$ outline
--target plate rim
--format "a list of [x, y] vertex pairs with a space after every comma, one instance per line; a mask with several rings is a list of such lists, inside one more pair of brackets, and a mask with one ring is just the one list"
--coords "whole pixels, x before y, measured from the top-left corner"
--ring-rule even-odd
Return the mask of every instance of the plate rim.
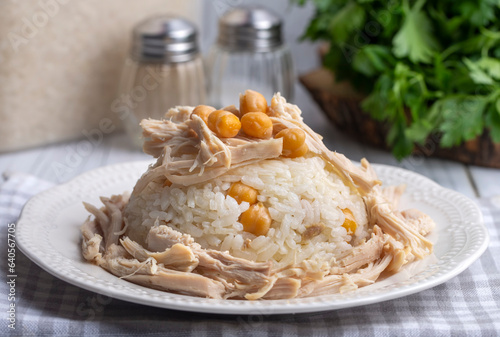
[[[434, 189], [445, 191], [465, 200], [479, 213], [479, 219], [474, 223], [484, 236], [484, 239], [479, 247], [447, 273], [438, 277], [406, 287], [396, 289], [381, 295], [377, 293], [340, 301], [320, 301], [315, 297], [291, 300], [270, 300], [260, 301], [226, 300], [221, 304], [220, 300], [203, 298], [203, 306], [197, 301], [192, 302], [188, 299], [201, 299], [197, 297], [183, 295], [169, 294], [175, 297], [179, 296], [181, 300], [173, 301], [159, 301], [160, 297], [147, 297], [124, 293], [114, 289], [110, 293], [110, 289], [101, 288], [97, 285], [80, 281], [69, 274], [53, 269], [39, 256], [24, 245], [30, 232], [24, 230], [24, 226], [29, 227], [29, 211], [45, 198], [59, 191], [63, 191], [73, 185], [85, 180], [87, 176], [99, 175], [103, 172], [114, 171], [119, 169], [145, 167], [153, 162], [150, 160], [143, 160], [114, 164], [100, 167], [83, 173], [64, 183], [53, 187], [30, 198], [23, 208], [16, 225], [17, 246], [29, 259], [50, 274], [73, 285], [99, 294], [134, 303], [168, 309], [203, 313], [237, 315], [267, 315], [318, 312], [342, 309], [382, 302], [410, 295], [434, 287], [447, 281], [463, 272], [485, 252], [489, 244], [489, 234], [484, 222], [482, 213], [478, 205], [471, 199], [456, 191], [443, 187], [432, 180], [418, 173], [399, 167], [383, 164], [371, 164], [378, 174], [384, 170], [395, 171], [404, 174], [409, 174], [430, 184]], [[307, 303], [307, 299], [315, 299], [314, 305], [294, 305], [290, 303], [301, 299]], [[140, 286], [130, 283], [136, 287]]]

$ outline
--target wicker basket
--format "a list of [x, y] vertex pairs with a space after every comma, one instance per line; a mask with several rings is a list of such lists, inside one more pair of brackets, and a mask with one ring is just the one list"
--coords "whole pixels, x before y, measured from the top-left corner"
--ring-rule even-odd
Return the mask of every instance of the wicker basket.
[[[342, 131], [349, 135], [355, 135], [356, 140], [381, 148], [388, 149], [385, 139], [389, 128], [387, 124], [373, 119], [361, 109], [360, 104], [364, 97], [358, 93], [347, 83], [335, 83], [333, 74], [325, 69], [319, 69], [301, 76], [300, 81], [334, 124]], [[500, 144], [493, 144], [487, 130], [476, 139], [465, 142], [460, 146], [449, 148], [438, 148], [439, 135], [430, 136], [425, 145], [417, 145], [414, 150], [414, 154], [429, 157], [438, 157], [458, 161], [463, 163], [489, 167], [500, 168]]]

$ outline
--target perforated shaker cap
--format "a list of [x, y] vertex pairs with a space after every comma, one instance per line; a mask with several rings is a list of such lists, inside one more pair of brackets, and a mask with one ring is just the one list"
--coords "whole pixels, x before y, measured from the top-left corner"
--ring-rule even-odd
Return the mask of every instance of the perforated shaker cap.
[[262, 52], [269, 51], [283, 44], [281, 33], [282, 21], [278, 16], [269, 10], [261, 7], [246, 7], [244, 8], [236, 8], [229, 11], [224, 14], [219, 21], [219, 33], [217, 43], [222, 47], [233, 50], [240, 50]]
[[159, 62], [169, 62], [176, 63], [189, 61], [196, 57], [198, 53], [197, 36], [197, 31], [195, 26], [187, 20], [182, 18], [167, 15], [163, 15], [147, 19], [136, 25], [133, 31], [133, 40], [132, 55], [140, 61]]

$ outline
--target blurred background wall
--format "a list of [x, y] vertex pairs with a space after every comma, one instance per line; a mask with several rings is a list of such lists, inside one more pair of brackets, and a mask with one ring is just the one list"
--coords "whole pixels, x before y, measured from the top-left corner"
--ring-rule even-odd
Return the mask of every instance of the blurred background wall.
[[132, 26], [146, 17], [161, 13], [168, 13], [182, 16], [194, 22], [200, 22], [201, 0], [45, 0], [28, 1], [2, 0], [0, 7], [0, 152], [15, 150], [28, 147], [83, 137], [82, 130], [103, 129], [107, 133], [120, 127], [110, 107], [115, 98], [124, 58], [128, 53]]

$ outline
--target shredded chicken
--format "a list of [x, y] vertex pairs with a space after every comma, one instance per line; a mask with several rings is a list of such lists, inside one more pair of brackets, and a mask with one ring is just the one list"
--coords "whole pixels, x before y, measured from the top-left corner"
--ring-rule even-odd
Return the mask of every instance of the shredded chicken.
[[147, 250], [137, 243], [131, 240], [127, 237], [120, 240], [121, 245], [125, 248], [127, 252], [135, 258], [142, 262], [152, 258], [158, 263], [163, 265], [163, 266], [177, 271], [190, 272], [198, 266], [199, 261], [190, 248], [180, 243], [177, 243], [161, 252], [152, 252]]
[[391, 204], [393, 209], [396, 210], [400, 207], [399, 206], [400, 199], [404, 192], [406, 188], [406, 185], [399, 185], [395, 186], [388, 186], [382, 189], [382, 193], [386, 200]]
[[374, 226], [372, 237], [367, 241], [354, 248], [346, 255], [339, 257], [338, 261], [333, 264], [330, 270], [330, 274], [337, 274], [341, 275], [358, 269], [362, 266], [374, 261], [380, 258], [384, 245], [388, 238], [383, 234], [381, 229], [377, 226]]
[[175, 292], [189, 295], [221, 299], [226, 291], [226, 287], [223, 283], [203, 276], [196, 273], [191, 273], [181, 272], [164, 268], [161, 268], [158, 272], [152, 275], [136, 274], [127, 278], [127, 280], [137, 284], [162, 290]]
[[365, 286], [374, 283], [381, 273], [385, 270], [392, 260], [393, 256], [391, 255], [386, 255], [375, 262], [370, 263], [367, 267], [360, 269], [353, 273], [337, 275], [329, 275], [320, 281], [310, 281], [303, 285], [299, 291], [297, 297], [306, 297], [324, 295], [333, 293], [344, 292], [356, 289], [361, 286]]
[[[252, 300], [317, 296], [331, 293], [352, 291], [375, 282], [382, 272], [396, 272], [413, 260], [423, 258], [432, 252], [432, 243], [424, 237], [432, 230], [435, 224], [429, 216], [415, 209], [399, 210], [399, 202], [405, 186], [380, 187], [381, 182], [367, 160], [363, 159], [358, 167], [343, 155], [327, 149], [320, 136], [303, 123], [300, 110], [276, 93], [267, 112], [272, 121], [274, 133], [289, 128], [299, 128], [304, 131], [309, 154], [321, 157], [328, 165], [328, 169], [340, 176], [345, 184], [362, 197], [366, 206], [372, 237], [361, 242], [336, 260], [317, 265], [308, 260], [277, 269], [270, 263], [256, 262], [234, 257], [227, 252], [203, 248], [189, 235], [176, 230], [158, 221], [150, 230], [144, 242], [139, 243], [133, 240], [133, 232], [127, 229], [124, 211], [130, 197], [126, 194], [101, 199], [101, 209], [84, 202], [85, 207], [93, 216], [85, 221], [81, 228], [82, 236], [82, 254], [84, 258], [117, 276], [140, 285], [183, 294], [220, 299], [241, 298]], [[153, 182], [188, 186], [213, 179], [233, 168], [281, 156], [283, 148], [283, 138], [256, 139], [238, 135], [233, 138], [218, 138], [200, 117], [192, 114], [192, 107], [178, 107], [168, 111], [164, 120], [143, 120], [141, 124], [145, 138], [144, 151], [158, 159], [138, 181], [132, 193], [139, 194]], [[307, 227], [302, 236], [302, 240], [311, 240], [326, 230], [323, 222]]]
[[426, 214], [416, 209], [407, 209], [400, 212], [401, 215], [408, 225], [417, 231], [420, 235], [424, 236], [431, 232], [435, 225], [434, 221]]
[[383, 196], [379, 189], [374, 189], [366, 195], [364, 199], [369, 213], [370, 224], [380, 226], [385, 233], [387, 233], [405, 245], [405, 247], [410, 247], [411, 251], [417, 258], [421, 259], [432, 252], [432, 243], [421, 235], [417, 230], [406, 222], [403, 218], [399, 216], [393, 211], [392, 206]]
[[157, 177], [163, 176], [173, 183], [187, 186], [211, 180], [227, 172], [229, 169], [267, 159], [280, 157], [283, 139], [253, 140], [242, 137], [235, 141], [223, 141], [216, 136], [198, 116], [194, 115], [181, 123], [176, 123], [171, 120], [162, 121], [150, 120], [144, 120], [140, 123], [144, 130], [143, 134], [146, 139], [144, 143], [144, 151], [158, 158], [157, 162], [139, 180], [133, 193], [139, 193], [152, 181]]

